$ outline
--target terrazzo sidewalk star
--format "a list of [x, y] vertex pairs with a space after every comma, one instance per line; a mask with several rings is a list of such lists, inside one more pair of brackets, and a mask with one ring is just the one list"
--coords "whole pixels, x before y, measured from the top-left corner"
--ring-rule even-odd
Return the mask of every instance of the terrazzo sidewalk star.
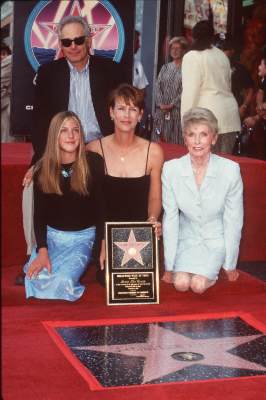
[[203, 381], [218, 379], [266, 376], [266, 338], [264, 326], [257, 327], [255, 321], [245, 315], [222, 318], [202, 318], [198, 316], [187, 318], [157, 319], [153, 318], [150, 323], [141, 321], [137, 323], [133, 322], [96, 325], [96, 321], [84, 321], [69, 323], [63, 321], [55, 323], [47, 321], [47, 329], [55, 341], [73, 364], [88, 382], [92, 390], [100, 390], [117, 387], [152, 384]]
[[[253, 340], [263, 337], [265, 335], [256, 335], [240, 337], [236, 337], [196, 340], [188, 338], [182, 335], [159, 326], [156, 324], [150, 324], [148, 338], [146, 343], [137, 343], [117, 345], [89, 346], [81, 346], [73, 347], [72, 350], [99, 351], [104, 353], [121, 354], [136, 357], [144, 358], [143, 375], [142, 383], [147, 383], [165, 376], [172, 373], [194, 365], [203, 365], [225, 367], [258, 371], [263, 371], [266, 375], [266, 368], [256, 363], [251, 362], [228, 352], [242, 344], [250, 345]], [[203, 357], [200, 361], [188, 360], [180, 361], [173, 356], [179, 352], [200, 353]]]

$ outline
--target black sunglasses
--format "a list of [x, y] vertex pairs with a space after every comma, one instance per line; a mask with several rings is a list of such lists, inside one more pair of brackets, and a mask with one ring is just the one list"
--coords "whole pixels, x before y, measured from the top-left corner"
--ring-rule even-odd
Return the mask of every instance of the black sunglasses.
[[81, 36], [79, 37], [75, 37], [77, 38], [71, 39], [67, 38], [61, 39], [61, 43], [63, 47], [70, 47], [73, 41], [75, 44], [76, 45], [80, 45], [84, 44], [86, 36]]

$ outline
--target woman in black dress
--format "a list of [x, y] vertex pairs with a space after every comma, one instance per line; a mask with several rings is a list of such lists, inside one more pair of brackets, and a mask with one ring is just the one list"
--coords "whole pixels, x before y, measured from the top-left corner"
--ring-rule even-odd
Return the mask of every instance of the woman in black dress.
[[136, 127], [142, 116], [144, 107], [144, 99], [143, 95], [139, 90], [128, 84], [122, 84], [111, 93], [109, 102], [110, 112], [110, 116], [114, 123], [114, 133], [99, 140], [95, 140], [87, 145], [87, 149], [95, 152], [99, 154], [104, 158], [105, 166], [104, 191], [105, 193], [107, 221], [125, 222], [128, 221], [148, 221], [157, 223], [158, 232], [161, 226], [157, 222], [161, 212], [162, 203], [161, 196], [161, 172], [164, 159], [162, 149], [158, 144], [150, 142], [136, 135], [135, 132]]

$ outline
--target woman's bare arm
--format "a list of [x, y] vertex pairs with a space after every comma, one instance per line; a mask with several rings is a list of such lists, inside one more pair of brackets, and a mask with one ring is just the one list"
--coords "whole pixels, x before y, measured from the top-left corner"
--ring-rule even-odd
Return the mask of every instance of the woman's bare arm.
[[161, 213], [162, 207], [162, 194], [161, 173], [164, 160], [164, 156], [162, 148], [157, 143], [151, 143], [150, 147], [150, 151], [148, 167], [150, 171], [150, 186], [148, 208], [148, 220], [153, 219], [157, 221]]

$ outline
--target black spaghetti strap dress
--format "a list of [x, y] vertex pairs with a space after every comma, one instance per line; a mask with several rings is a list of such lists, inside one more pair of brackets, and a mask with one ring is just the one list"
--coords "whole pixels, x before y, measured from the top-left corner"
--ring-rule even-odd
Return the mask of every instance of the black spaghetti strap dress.
[[105, 166], [104, 188], [104, 192], [106, 203], [106, 221], [113, 222], [123, 222], [142, 221], [146, 221], [148, 217], [148, 204], [150, 184], [150, 175], [147, 174], [147, 168], [150, 145], [148, 145], [147, 152], [144, 175], [140, 177], [116, 177], [109, 175], [104, 154], [102, 143], [100, 139], [100, 143]]

